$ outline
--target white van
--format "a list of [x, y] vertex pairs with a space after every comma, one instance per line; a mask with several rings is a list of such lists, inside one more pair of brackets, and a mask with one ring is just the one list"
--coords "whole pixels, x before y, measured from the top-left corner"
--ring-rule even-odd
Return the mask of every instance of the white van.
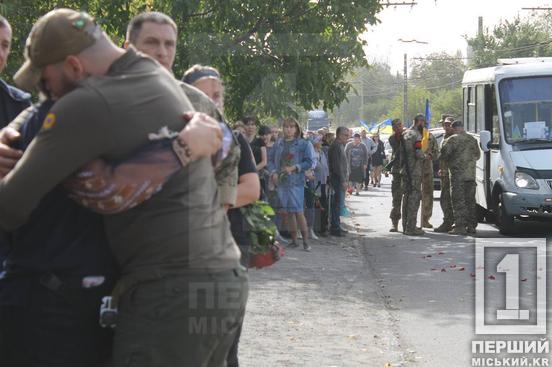
[[498, 66], [467, 71], [463, 79], [463, 118], [466, 129], [478, 137], [483, 154], [477, 164], [476, 180], [477, 184], [476, 198], [479, 220], [485, 218], [495, 221], [501, 233], [506, 234], [513, 232], [515, 219], [530, 220], [552, 220], [552, 58], [524, 58], [522, 59], [501, 59]]

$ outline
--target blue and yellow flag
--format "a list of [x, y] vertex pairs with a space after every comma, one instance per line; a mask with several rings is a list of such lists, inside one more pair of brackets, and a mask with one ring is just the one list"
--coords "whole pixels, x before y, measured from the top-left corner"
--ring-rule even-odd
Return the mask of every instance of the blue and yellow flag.
[[426, 99], [425, 112], [426, 125], [425, 126], [423, 130], [422, 145], [422, 151], [425, 152], [427, 151], [429, 143], [429, 132], [431, 116], [429, 101], [430, 100]]

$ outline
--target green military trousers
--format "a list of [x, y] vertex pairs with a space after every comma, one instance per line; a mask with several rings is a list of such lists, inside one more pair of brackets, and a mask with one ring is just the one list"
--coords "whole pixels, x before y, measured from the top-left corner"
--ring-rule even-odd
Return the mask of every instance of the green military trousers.
[[450, 188], [451, 186], [450, 177], [448, 173], [441, 175], [441, 184], [440, 205], [443, 212], [443, 224], [448, 227], [452, 227], [454, 222], [452, 202]]
[[402, 178], [399, 172], [392, 174], [392, 183], [391, 187], [392, 199], [392, 207], [390, 215], [391, 220], [394, 225], [401, 219], [401, 205], [403, 197]]
[[474, 181], [469, 181], [457, 180], [451, 177], [451, 196], [453, 209], [454, 223], [455, 227], [464, 228], [467, 226], [474, 228], [477, 224], [475, 201], [476, 185]]
[[113, 366], [146, 367], [175, 367], [182, 366], [205, 367], [225, 367], [227, 355], [244, 316], [248, 293], [248, 279], [245, 270], [240, 268], [216, 273], [205, 273], [167, 276], [161, 279], [139, 284], [123, 294], [119, 302], [119, 313], [115, 335], [113, 354]]
[[420, 206], [421, 196], [421, 185], [422, 177], [414, 175], [403, 180], [404, 193], [402, 205], [402, 216], [403, 232], [412, 232], [416, 229], [417, 215]]

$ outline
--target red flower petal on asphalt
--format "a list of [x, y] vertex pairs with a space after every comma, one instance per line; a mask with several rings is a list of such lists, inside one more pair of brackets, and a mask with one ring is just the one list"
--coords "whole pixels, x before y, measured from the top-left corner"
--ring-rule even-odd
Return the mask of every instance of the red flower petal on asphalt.
[[488, 278], [488, 279], [493, 280], [495, 280], [496, 279], [494, 275], [490, 275]]
[[429, 258], [433, 256], [431, 255], [427, 255], [428, 256], [425, 256]]
[[438, 252], [437, 254], [439, 255], [443, 255], [445, 253], [443, 252]]
[[464, 271], [465, 269], [466, 268], [462, 267], [457, 270], [459, 271]]
[[523, 282], [527, 281], [527, 278], [524, 278], [520, 280]]
[[432, 268], [429, 270], [433, 271], [437, 271], [439, 269], [435, 268]]
[[448, 267], [452, 268], [456, 268], [457, 265], [451, 265]]
[[444, 268], [440, 270], [442, 271], [440, 272], [446, 272], [446, 269]]
[[475, 278], [475, 273], [470, 273], [470, 276], [474, 278]]

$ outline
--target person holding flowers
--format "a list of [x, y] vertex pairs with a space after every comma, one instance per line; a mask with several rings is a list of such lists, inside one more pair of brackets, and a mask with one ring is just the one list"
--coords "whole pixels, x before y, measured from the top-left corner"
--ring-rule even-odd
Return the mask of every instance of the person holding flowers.
[[283, 137], [276, 142], [273, 148], [273, 153], [269, 162], [269, 170], [271, 174], [271, 180], [277, 187], [277, 192], [280, 203], [279, 212], [282, 218], [282, 224], [284, 228], [287, 226], [291, 237], [291, 243], [287, 246], [293, 248], [298, 246], [297, 241], [297, 226], [299, 226], [303, 240], [303, 249], [310, 252], [311, 248], [308, 244], [308, 228], [304, 213], [304, 193], [305, 171], [310, 169], [313, 164], [313, 149], [310, 142], [302, 138], [302, 134], [301, 129], [297, 121], [293, 118], [285, 118], [282, 125], [283, 133]]

